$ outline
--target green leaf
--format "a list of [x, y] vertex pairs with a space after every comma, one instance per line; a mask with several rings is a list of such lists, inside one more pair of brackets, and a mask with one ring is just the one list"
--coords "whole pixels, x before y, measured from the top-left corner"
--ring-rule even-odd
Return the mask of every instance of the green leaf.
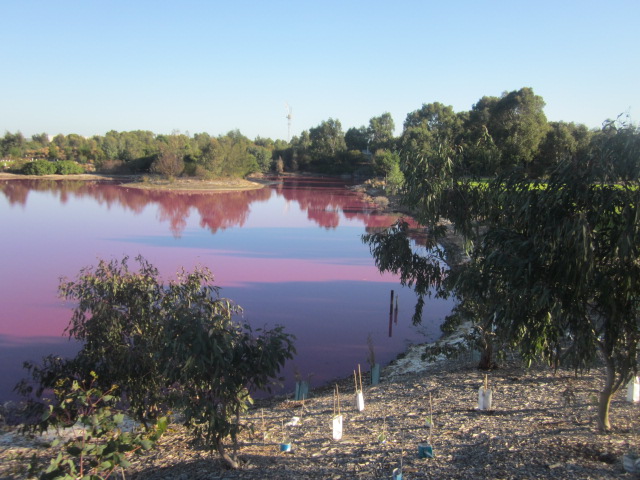
[[75, 445], [69, 445], [66, 450], [67, 452], [68, 453], [73, 456], [79, 456], [83, 451], [84, 450], [80, 447], [74, 444]]
[[51, 417], [53, 410], [53, 406], [51, 405], [49, 405], [49, 409], [42, 413], [41, 421], [43, 421], [43, 422], [47, 420]]
[[113, 469], [115, 466], [113, 462], [109, 461], [105, 461], [101, 463], [97, 466], [98, 471], [104, 471]]

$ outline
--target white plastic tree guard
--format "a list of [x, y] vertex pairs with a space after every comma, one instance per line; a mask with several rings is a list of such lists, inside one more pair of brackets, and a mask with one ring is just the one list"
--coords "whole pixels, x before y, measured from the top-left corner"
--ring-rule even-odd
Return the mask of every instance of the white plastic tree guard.
[[338, 441], [342, 439], [343, 431], [343, 417], [340, 412], [340, 400], [338, 386], [336, 383], [334, 393], [334, 414], [332, 422], [332, 436], [334, 440]]
[[354, 376], [356, 395], [356, 406], [359, 412], [365, 410], [364, 396], [363, 394], [362, 379], [360, 367], [360, 364], [358, 364], [359, 382], [358, 381], [358, 377], [354, 369]]
[[492, 390], [488, 386], [488, 377], [489, 376], [485, 375], [484, 385], [479, 388], [478, 399], [478, 410], [490, 410], [492, 406]]
[[635, 376], [629, 381], [627, 388], [627, 402], [640, 402], [640, 376]]

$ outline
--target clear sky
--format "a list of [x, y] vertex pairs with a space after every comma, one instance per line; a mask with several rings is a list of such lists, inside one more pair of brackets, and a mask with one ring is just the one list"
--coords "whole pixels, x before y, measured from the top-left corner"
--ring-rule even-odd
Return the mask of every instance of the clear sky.
[[229, 0], [223, 1], [105, 0], [1, 0], [0, 134], [20, 131], [26, 136], [43, 132], [54, 134], [104, 135], [108, 131], [150, 130], [155, 133], [204, 132], [216, 136], [237, 128], [247, 137], [287, 138], [286, 102], [292, 107], [292, 136], [332, 118], [340, 120], [343, 130], [368, 124], [370, 118], [389, 111], [399, 134], [407, 114], [435, 100], [465, 112], [483, 96], [500, 96], [501, 92], [530, 87], [546, 101], [545, 113], [550, 121], [571, 121], [597, 128], [605, 119], [628, 113], [635, 124], [640, 117], [640, 0], [441, 1], [360, 0]]

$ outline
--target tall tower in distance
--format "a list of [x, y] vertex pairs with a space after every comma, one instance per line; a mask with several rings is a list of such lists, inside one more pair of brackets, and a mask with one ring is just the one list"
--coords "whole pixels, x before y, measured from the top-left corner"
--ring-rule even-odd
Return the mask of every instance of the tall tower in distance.
[[292, 113], [292, 109], [289, 105], [289, 104], [285, 102], [286, 117], [288, 122], [288, 129], [287, 142], [290, 142], [291, 136]]

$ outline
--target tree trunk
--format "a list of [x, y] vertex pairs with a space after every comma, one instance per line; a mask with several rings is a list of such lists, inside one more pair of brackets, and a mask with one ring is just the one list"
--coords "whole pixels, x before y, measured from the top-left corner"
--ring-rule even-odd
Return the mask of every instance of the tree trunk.
[[480, 360], [478, 365], [478, 369], [483, 370], [490, 370], [494, 367], [493, 356], [493, 346], [491, 340], [484, 335], [482, 341], [482, 349], [480, 353]]
[[217, 450], [221, 457], [227, 464], [230, 468], [235, 469], [241, 468], [238, 462], [227, 453], [222, 442], [221, 441], [216, 444]]
[[604, 432], [608, 432], [610, 430], [609, 413], [612, 394], [611, 390], [606, 386], [600, 394], [598, 409], [598, 427], [600, 431]]
[[606, 359], [606, 377], [605, 384], [602, 391], [600, 392], [598, 410], [598, 427], [600, 431], [605, 432], [609, 431], [611, 427], [609, 419], [609, 415], [610, 405], [612, 397], [615, 392], [615, 369], [610, 359]]

